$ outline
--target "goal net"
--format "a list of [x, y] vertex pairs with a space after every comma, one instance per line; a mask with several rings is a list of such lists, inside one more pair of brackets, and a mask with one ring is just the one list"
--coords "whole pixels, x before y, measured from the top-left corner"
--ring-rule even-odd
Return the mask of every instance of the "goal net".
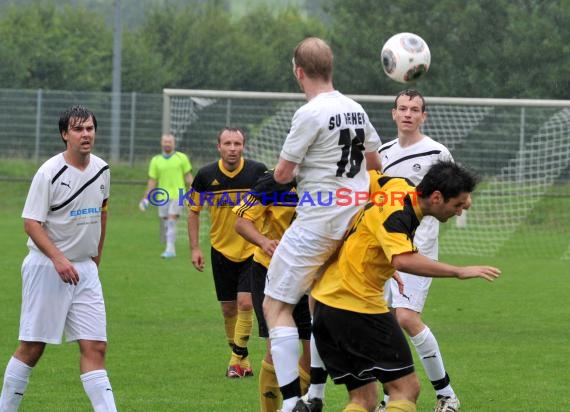
[[[442, 254], [484, 256], [520, 255], [559, 259], [570, 259], [570, 236], [567, 231], [570, 226], [570, 101], [449, 98], [427, 97], [428, 116], [423, 132], [448, 147], [457, 161], [476, 171], [484, 179], [473, 195], [473, 207], [460, 218], [442, 225], [440, 231], [440, 249]], [[196, 169], [219, 158], [216, 146], [216, 134], [226, 125], [241, 127], [247, 134], [245, 156], [262, 162], [271, 167], [275, 165], [294, 112], [305, 102], [303, 94], [164, 89], [163, 131], [177, 135], [179, 148], [187, 152]], [[363, 105], [384, 142], [395, 139], [396, 130], [390, 115], [394, 98], [390, 96], [352, 96]], [[202, 213], [201, 236], [207, 237], [208, 229], [207, 213]]]

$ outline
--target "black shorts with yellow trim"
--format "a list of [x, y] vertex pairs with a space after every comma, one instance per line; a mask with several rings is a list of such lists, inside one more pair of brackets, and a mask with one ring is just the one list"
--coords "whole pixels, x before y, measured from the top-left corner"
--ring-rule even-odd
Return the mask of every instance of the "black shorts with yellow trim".
[[250, 266], [253, 261], [252, 255], [246, 260], [239, 262], [235, 262], [225, 257], [222, 253], [211, 247], [211, 257], [212, 269], [216, 293], [218, 301], [223, 302], [236, 301], [238, 292], [251, 292], [250, 271], [249, 273]]
[[[251, 288], [253, 305], [258, 323], [259, 333], [259, 337], [264, 338], [269, 338], [268, 328], [263, 315], [263, 301], [265, 296], [264, 292], [267, 274], [267, 268], [254, 260], [250, 267], [251, 277]], [[311, 319], [308, 302], [308, 295], [304, 295], [294, 308], [293, 317], [297, 327], [299, 335], [299, 339], [306, 340], [310, 340], [311, 332]]]
[[316, 300], [313, 321], [313, 331], [318, 351], [331, 377], [336, 384], [344, 384], [349, 391], [356, 389], [369, 383], [378, 380], [383, 383], [392, 381], [414, 372], [413, 360], [411, 352], [405, 337], [395, 318], [391, 313], [377, 314], [366, 314], [330, 307]]

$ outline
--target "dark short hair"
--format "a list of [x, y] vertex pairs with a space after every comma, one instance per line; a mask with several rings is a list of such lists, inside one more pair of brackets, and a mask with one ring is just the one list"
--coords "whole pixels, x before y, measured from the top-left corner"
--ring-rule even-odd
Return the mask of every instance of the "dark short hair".
[[462, 193], [471, 193], [480, 180], [478, 176], [473, 172], [454, 162], [450, 161], [440, 161], [431, 166], [429, 170], [422, 180], [417, 186], [417, 190], [421, 198], [428, 198], [434, 191], [440, 191], [446, 203], [451, 198], [457, 197]]
[[221, 136], [224, 132], [228, 131], [234, 133], [240, 133], [243, 137], [243, 142], [245, 146], [246, 136], [246, 135], [245, 131], [238, 127], [233, 127], [227, 126], [223, 128], [222, 128], [218, 134], [217, 139], [218, 143], [222, 142], [221, 141]]
[[83, 122], [87, 120], [91, 117], [93, 122], [95, 131], [97, 130], [97, 121], [95, 116], [93, 112], [85, 107], [81, 105], [75, 105], [62, 112], [61, 111], [59, 122], [59, 130], [62, 140], [66, 143], [62, 136], [63, 132], [68, 131], [70, 124], [71, 119], [75, 119], [76, 121]]
[[419, 97], [422, 101], [422, 105], [421, 109], [424, 113], [426, 104], [425, 103], [425, 99], [421, 93], [418, 90], [414, 89], [405, 89], [398, 93], [394, 101], [394, 105], [393, 108], [396, 109], [397, 107], [397, 103], [398, 99], [402, 96], [408, 96], [410, 101], [411, 100], [415, 97]]

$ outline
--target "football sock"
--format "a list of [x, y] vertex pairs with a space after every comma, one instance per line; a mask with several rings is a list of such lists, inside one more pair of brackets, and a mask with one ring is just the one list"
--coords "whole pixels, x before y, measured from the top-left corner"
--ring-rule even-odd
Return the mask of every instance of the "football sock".
[[390, 401], [386, 406], [386, 412], [416, 412], [416, 404], [412, 402], [408, 401]]
[[367, 412], [367, 409], [364, 407], [358, 404], [354, 403], [351, 403], [347, 405], [343, 411], [344, 412]]
[[415, 336], [410, 338], [421, 360], [427, 375], [438, 395], [449, 396], [456, 396], [450, 384], [450, 380], [445, 370], [442, 357], [439, 348], [438, 344], [431, 330], [426, 326], [424, 330]]
[[166, 241], [167, 245], [166, 250], [168, 252], [175, 252], [175, 242], [177, 233], [176, 220], [167, 220]]
[[160, 242], [162, 243], [166, 243], [167, 239], [166, 237], [167, 229], [167, 219], [160, 218]]
[[310, 383], [310, 372], [303, 369], [301, 365], [299, 364], [298, 370], [299, 370], [300, 383], [301, 389], [301, 394], [303, 395], [307, 393]]
[[96, 370], [79, 375], [83, 384], [84, 389], [88, 396], [95, 412], [115, 412], [117, 411], [111, 386], [107, 374], [106, 370]]
[[298, 366], [297, 366], [300, 352], [298, 331], [296, 327], [281, 326], [273, 328], [269, 331], [271, 342], [271, 353], [277, 378], [283, 398], [283, 410], [288, 411], [292, 410], [301, 394]]
[[0, 397], [0, 411], [13, 412], [17, 411], [22, 400], [27, 387], [32, 370], [32, 368], [14, 357], [12, 357], [8, 363], [5, 371], [2, 391]]
[[276, 412], [281, 402], [281, 394], [275, 371], [274, 366], [262, 359], [261, 366], [261, 370], [259, 376], [259, 383], [260, 405], [261, 412]]
[[324, 399], [327, 376], [327, 373], [323, 362], [318, 352], [314, 338], [311, 334], [310, 346], [311, 358], [310, 385], [308, 391], [308, 399], [317, 398]]
[[230, 365], [239, 364], [243, 368], [251, 368], [250, 362], [249, 362], [247, 346], [253, 326], [253, 309], [247, 310], [238, 310], [237, 319], [236, 321], [234, 337], [234, 343], [232, 353], [232, 358], [230, 361]]
[[235, 332], [235, 328], [237, 319], [237, 315], [233, 315], [235, 316], [228, 317], [224, 317], [224, 323], [226, 335], [226, 338], [229, 346], [233, 348]]
[[414, 402], [403, 400], [399, 400], [397, 401], [391, 401], [387, 404], [386, 409], [387, 412], [416, 412], [416, 406]]

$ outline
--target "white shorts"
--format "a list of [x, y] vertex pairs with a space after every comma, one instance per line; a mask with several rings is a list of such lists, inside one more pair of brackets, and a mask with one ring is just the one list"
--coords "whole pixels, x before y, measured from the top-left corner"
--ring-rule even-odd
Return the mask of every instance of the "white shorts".
[[421, 313], [426, 302], [430, 285], [432, 281], [432, 278], [409, 274], [404, 272], [398, 272], [404, 284], [404, 295], [400, 294], [397, 283], [392, 277], [387, 281], [384, 287], [384, 295], [389, 307], [394, 308], [406, 308]]
[[180, 215], [182, 211], [182, 206], [179, 205], [179, 199], [170, 199], [167, 204], [158, 207], [158, 213], [160, 218], [166, 219], [169, 215], [173, 215], [180, 216]]
[[75, 286], [63, 282], [55, 269], [51, 260], [44, 255], [36, 252], [30, 252], [26, 257], [22, 265], [22, 302], [20, 323], [19, 340], [33, 342], [43, 342], [53, 344], [61, 344], [63, 331], [67, 341], [85, 340], [106, 341], [106, 315], [101, 284], [99, 279], [97, 266], [91, 259], [73, 263], [79, 275], [79, 282]]
[[326, 262], [341, 244], [342, 240], [325, 238], [305, 229], [301, 225], [294, 222], [285, 232], [271, 259], [267, 274], [267, 280], [265, 288], [265, 294], [277, 300], [295, 305], [310, 288], [317, 277], [321, 275]]

